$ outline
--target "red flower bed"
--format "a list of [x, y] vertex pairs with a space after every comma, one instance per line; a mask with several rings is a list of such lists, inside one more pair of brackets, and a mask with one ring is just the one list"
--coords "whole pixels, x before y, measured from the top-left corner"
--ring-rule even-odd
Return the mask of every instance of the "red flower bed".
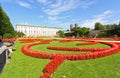
[[[28, 44], [22, 47], [22, 52], [27, 55], [38, 58], [52, 59], [51, 62], [48, 63], [43, 70], [43, 72], [44, 74], [39, 77], [42, 78], [51, 78], [51, 76], [58, 67], [65, 59], [70, 60], [82, 60], [93, 59], [107, 56], [113, 54], [117, 53], [120, 49], [118, 48], [120, 48], [118, 44], [115, 43], [103, 42], [102, 43], [110, 46], [112, 48], [72, 48], [60, 47], [50, 46], [47, 48], [52, 49], [60, 50], [75, 51], [92, 51], [84, 54], [50, 54], [43, 52], [36, 51], [34, 50], [30, 50], [30, 47], [36, 45], [43, 44], [47, 44], [51, 42], [51, 40], [44, 40], [38, 43], [30, 44]], [[92, 52], [93, 51], [95, 52]]]
[[63, 40], [58, 40], [61, 42], [73, 42], [75, 40], [70, 39], [67, 39]]
[[52, 41], [53, 40], [41, 40], [41, 42], [46, 43], [48, 43]]
[[18, 37], [15, 37], [11, 38], [3, 38], [3, 42], [14, 42], [17, 38]]
[[47, 49], [54, 50], [67, 51], [92, 51], [92, 52], [96, 51], [100, 51], [110, 49], [108, 48], [74, 48], [66, 47], [62, 47], [58, 46], [60, 47], [54, 46], [48, 46]]
[[44, 40], [40, 38], [21, 38], [18, 40], [22, 43], [26, 43], [38, 41]]
[[82, 45], [86, 45], [97, 44], [99, 42], [92, 41], [91, 42], [83, 43], [78, 43], [77, 46]]
[[115, 40], [120, 40], [120, 38], [112, 38]]
[[57, 68], [64, 60], [65, 59], [61, 56], [55, 56], [52, 60], [52, 61], [47, 64], [43, 70], [43, 73], [48, 73], [50, 75], [54, 73], [54, 72]]

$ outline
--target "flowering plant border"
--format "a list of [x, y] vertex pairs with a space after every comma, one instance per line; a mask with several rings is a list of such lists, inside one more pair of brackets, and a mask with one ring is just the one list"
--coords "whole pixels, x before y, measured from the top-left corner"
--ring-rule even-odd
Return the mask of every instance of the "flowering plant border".
[[[54, 72], [58, 67], [64, 60], [75, 60], [73, 61], [78, 60], [85, 60], [98, 58], [107, 56], [113, 54], [117, 53], [120, 49], [118, 48], [120, 48], [119, 45], [115, 44], [116, 43], [102, 42], [102, 43], [110, 46], [112, 48], [94, 48], [90, 49], [86, 48], [87, 49], [80, 48], [82, 49], [78, 48], [71, 48], [59, 47], [60, 50], [69, 50], [67, 51], [74, 50], [83, 51], [90, 50], [88, 51], [93, 51], [95, 52], [90, 52], [83, 54], [68, 54], [70, 55], [66, 54], [50, 54], [43, 52], [32, 50], [30, 50], [30, 47], [41, 44], [48, 44], [52, 41], [50, 40], [44, 40], [38, 43], [30, 44], [28, 44], [22, 47], [22, 52], [26, 55], [38, 58], [51, 59], [52, 59], [51, 62], [50, 62], [44, 67], [43, 71], [43, 75], [40, 76], [40, 78], [51, 78], [53, 73], [54, 73]], [[51, 48], [49, 47], [48, 47], [49, 49]], [[55, 46], [54, 49], [56, 48]], [[58, 50], [58, 47], [57, 48]]]

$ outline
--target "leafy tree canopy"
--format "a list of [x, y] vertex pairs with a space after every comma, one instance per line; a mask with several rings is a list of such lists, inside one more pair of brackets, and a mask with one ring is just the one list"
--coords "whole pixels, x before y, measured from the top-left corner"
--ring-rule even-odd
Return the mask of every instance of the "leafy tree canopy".
[[15, 31], [15, 35], [19, 37], [22, 37], [26, 35], [22, 32], [21, 32], [17, 31], [19, 32]]
[[95, 24], [95, 30], [104, 30], [104, 27], [101, 23], [97, 22]]
[[14, 29], [11, 23], [9, 18], [5, 12], [0, 5], [0, 34], [3, 35], [6, 33], [9, 33], [13, 35], [14, 33]]
[[64, 32], [65, 31], [60, 30], [57, 32], [60, 37], [63, 37], [65, 35]]
[[85, 36], [89, 36], [90, 33], [90, 29], [85, 27], [80, 28], [80, 27], [75, 28], [75, 27], [70, 31], [72, 31], [74, 36], [82, 36], [80, 37]]

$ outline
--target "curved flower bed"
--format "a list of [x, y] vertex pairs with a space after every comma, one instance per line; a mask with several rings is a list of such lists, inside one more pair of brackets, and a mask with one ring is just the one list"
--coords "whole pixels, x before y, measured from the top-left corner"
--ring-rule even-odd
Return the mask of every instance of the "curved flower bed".
[[28, 44], [22, 47], [22, 52], [26, 55], [27, 55], [38, 58], [51, 59], [52, 59], [51, 62], [50, 62], [44, 67], [43, 71], [43, 75], [40, 76], [40, 78], [51, 78], [51, 76], [60, 64], [65, 60], [82, 60], [93, 59], [107, 56], [113, 54], [117, 53], [119, 50], [119, 45], [118, 45], [114, 43], [102, 42], [102, 43], [110, 46], [112, 48], [90, 48], [92, 49], [88, 48], [83, 48], [85, 49], [81, 48], [72, 48], [60, 47], [50, 46], [47, 48], [52, 49], [60, 50], [75, 51], [89, 51], [87, 50], [91, 51], [95, 51], [94, 52], [90, 52], [83, 54], [68, 54], [70, 55], [66, 54], [50, 54], [43, 52], [36, 51], [34, 50], [30, 50], [30, 47], [35, 45], [44, 44], [48, 44], [52, 41], [50, 40], [44, 40], [41, 42], [32, 44]]
[[114, 38], [114, 40], [120, 40], [119, 36], [118, 38]]
[[92, 41], [90, 42], [84, 43], [80, 43], [76, 44], [77, 46], [82, 45], [86, 45], [97, 44], [99, 42]]
[[48, 46], [47, 49], [54, 50], [69, 51], [92, 51], [92, 52], [105, 50], [110, 49], [108, 48], [74, 48], [66, 47], [62, 47], [58, 46], [60, 47], [56, 46]]
[[43, 70], [44, 73], [49, 73], [50, 74], [54, 73], [54, 72], [60, 63], [61, 64], [64, 60], [65, 59], [61, 56], [56, 56], [56, 57], [52, 59], [52, 61], [47, 64]]
[[3, 38], [3, 42], [11, 42], [11, 43], [15, 41], [17, 38], [18, 37], [15, 37], [11, 38]]
[[61, 42], [73, 42], [75, 40], [69, 39], [66, 39], [62, 40], [58, 40]]
[[40, 38], [21, 38], [18, 40], [22, 43], [26, 43], [38, 41], [44, 40]]

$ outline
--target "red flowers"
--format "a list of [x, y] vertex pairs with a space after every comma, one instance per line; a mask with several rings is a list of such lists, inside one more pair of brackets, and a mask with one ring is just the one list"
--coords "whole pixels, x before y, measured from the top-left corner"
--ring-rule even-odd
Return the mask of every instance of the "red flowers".
[[96, 51], [100, 51], [105, 50], [110, 48], [75, 48], [63, 47], [50, 46], [48, 46], [47, 49], [54, 50], [69, 51], [92, 51], [92, 52]]
[[[45, 74], [49, 75], [49, 77], [52, 75], [57, 68], [65, 59], [61, 56], [56, 56], [56, 57], [52, 59], [52, 61], [47, 64], [43, 70], [43, 74], [44, 73], [40, 78], [42, 78], [42, 76], [47, 75]], [[47, 77], [46, 76], [46, 78], [47, 78]]]
[[[75, 48], [63, 47], [49, 46], [46, 48], [54, 50], [70, 51], [90, 51], [84, 54], [50, 54], [43, 52], [39, 52], [34, 50], [30, 50], [30, 47], [35, 45], [44, 44], [48, 44], [53, 40], [41, 40], [41, 42], [36, 43], [32, 44], [28, 44], [22, 47], [22, 52], [27, 55], [38, 58], [51, 59], [53, 59], [44, 67], [43, 71], [43, 75], [40, 76], [40, 78], [51, 78], [51, 76], [62, 62], [64, 62], [64, 60], [82, 60], [93, 59], [102, 57], [110, 55], [118, 52], [119, 50], [119, 45], [115, 43], [106, 42], [102, 42], [102, 43], [110, 46], [112, 48]], [[88, 44], [94, 44], [98, 42], [96, 42], [91, 42]]]
[[47, 64], [43, 70], [44, 73], [49, 73], [50, 74], [54, 73], [54, 72], [59, 65], [64, 61], [64, 58], [61, 56], [56, 56], [56, 57], [52, 59], [52, 61]]
[[66, 39], [62, 40], [58, 40], [61, 42], [73, 42], [75, 40], [69, 39]]
[[97, 44], [99, 42], [95, 42], [91, 41], [92, 42], [82, 43], [78, 43], [77, 46], [82, 45], [86, 45]]
[[18, 40], [22, 43], [25, 43], [38, 41], [44, 40], [40, 38], [21, 38]]
[[14, 42], [17, 38], [18, 37], [15, 37], [11, 38], [3, 38], [3, 42]]

